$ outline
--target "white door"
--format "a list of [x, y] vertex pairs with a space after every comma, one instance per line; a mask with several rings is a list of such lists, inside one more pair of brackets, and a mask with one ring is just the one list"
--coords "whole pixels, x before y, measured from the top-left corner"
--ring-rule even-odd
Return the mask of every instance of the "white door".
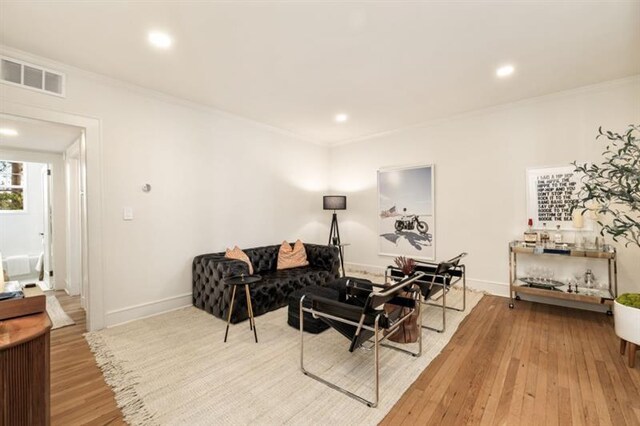
[[53, 228], [52, 223], [51, 185], [51, 174], [50, 167], [47, 163], [42, 169], [41, 174], [42, 180], [43, 210], [43, 223], [41, 235], [43, 240], [43, 250], [44, 256], [42, 265], [44, 279], [50, 289], [54, 288], [51, 278], [53, 270], [53, 243], [52, 232]]

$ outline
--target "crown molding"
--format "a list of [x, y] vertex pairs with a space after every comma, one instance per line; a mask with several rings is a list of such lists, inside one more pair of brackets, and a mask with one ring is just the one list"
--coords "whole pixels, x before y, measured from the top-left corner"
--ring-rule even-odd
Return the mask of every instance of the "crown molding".
[[291, 131], [247, 117], [204, 104], [196, 102], [114, 78], [109, 76], [73, 66], [2, 44], [0, 44], [0, 55], [4, 55], [50, 68], [57, 71], [76, 74], [102, 84], [129, 91], [164, 102], [202, 112], [237, 121], [307, 143], [325, 148], [329, 145]]
[[640, 73], [626, 77], [602, 82], [538, 96], [523, 99], [516, 101], [471, 110], [444, 117], [434, 119], [385, 131], [375, 133], [360, 137], [349, 139], [327, 144], [331, 148], [365, 141], [391, 135], [412, 129], [428, 127], [442, 124], [453, 121], [502, 111], [514, 108], [526, 106], [574, 96], [584, 94], [601, 92], [613, 88], [632, 84], [636, 84], [640, 85]]

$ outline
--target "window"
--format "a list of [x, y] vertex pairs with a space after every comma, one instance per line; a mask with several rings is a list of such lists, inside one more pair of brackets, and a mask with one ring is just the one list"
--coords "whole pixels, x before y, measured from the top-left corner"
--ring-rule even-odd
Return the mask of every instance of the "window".
[[7, 161], [0, 160], [0, 212], [8, 212], [25, 211], [25, 205], [24, 192], [25, 186], [25, 170], [24, 163]]

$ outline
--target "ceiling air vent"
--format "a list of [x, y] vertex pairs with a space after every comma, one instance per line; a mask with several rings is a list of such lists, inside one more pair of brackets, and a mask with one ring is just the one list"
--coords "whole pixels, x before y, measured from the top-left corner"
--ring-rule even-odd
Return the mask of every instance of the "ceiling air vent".
[[65, 90], [65, 74], [39, 66], [27, 63], [16, 59], [0, 56], [0, 82], [50, 94], [60, 96], [64, 96]]

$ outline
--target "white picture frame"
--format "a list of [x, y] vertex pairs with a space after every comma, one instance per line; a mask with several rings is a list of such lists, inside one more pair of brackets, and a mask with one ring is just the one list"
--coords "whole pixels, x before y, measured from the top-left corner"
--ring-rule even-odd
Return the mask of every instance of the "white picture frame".
[[404, 256], [421, 260], [435, 260], [435, 169], [434, 164], [417, 165], [380, 168], [377, 173], [378, 217], [378, 236], [379, 256]]

